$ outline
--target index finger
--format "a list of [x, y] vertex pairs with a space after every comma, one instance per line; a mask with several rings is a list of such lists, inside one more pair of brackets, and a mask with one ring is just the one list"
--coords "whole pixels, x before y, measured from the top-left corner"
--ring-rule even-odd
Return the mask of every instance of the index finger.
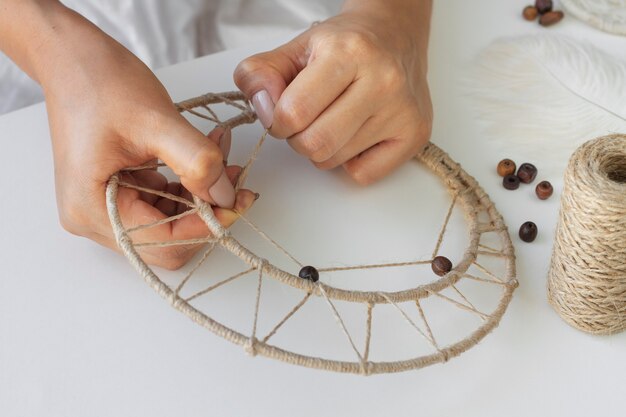
[[287, 87], [282, 94], [276, 104], [273, 116], [273, 121], [270, 132], [275, 138], [288, 138], [304, 130], [316, 120], [350, 85], [356, 77], [356, 65], [352, 62], [343, 60], [335, 53], [316, 55]]

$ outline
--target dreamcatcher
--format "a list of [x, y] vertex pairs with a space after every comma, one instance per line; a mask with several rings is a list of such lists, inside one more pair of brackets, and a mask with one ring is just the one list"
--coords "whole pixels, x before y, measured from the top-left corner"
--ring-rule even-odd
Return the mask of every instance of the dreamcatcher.
[[[251, 355], [261, 355], [293, 364], [314, 368], [366, 375], [404, 371], [447, 361], [472, 347], [497, 326], [509, 303], [516, 287], [514, 250], [505, 223], [487, 195], [473, 178], [436, 145], [430, 144], [415, 158], [438, 176], [450, 193], [451, 203], [446, 213], [442, 213], [443, 224], [430, 258], [407, 261], [334, 266], [306, 265], [246, 216], [240, 213], [240, 221], [291, 261], [293, 269], [278, 267], [276, 263], [258, 255], [243, 244], [217, 221], [210, 206], [195, 196], [192, 201], [160, 191], [148, 189], [122, 181], [119, 173], [112, 176], [106, 190], [107, 207], [118, 245], [132, 264], [152, 288], [168, 301], [170, 305], [212, 332], [243, 347]], [[333, 316], [353, 359], [322, 357], [285, 348], [275, 341], [286, 326], [312, 300], [318, 300]], [[255, 279], [254, 309], [247, 328], [235, 329], [212, 317], [196, 302], [217, 289], [246, 278]], [[231, 128], [256, 121], [256, 115], [243, 95], [238, 92], [205, 95], [176, 104], [179, 111], [207, 120], [219, 126]], [[378, 336], [372, 325], [383, 306], [392, 309], [411, 331], [421, 338], [428, 351], [406, 358], [378, 359], [371, 354], [372, 341]], [[122, 224], [116, 202], [119, 187], [129, 187], [188, 205], [188, 211], [155, 222], [127, 227]], [[424, 267], [426, 275], [438, 277], [429, 282], [398, 291], [354, 290], [331, 285], [326, 277], [348, 271], [384, 272], [403, 267]], [[163, 279], [140, 258], [137, 248], [151, 246], [188, 245], [201, 243], [208, 245], [191, 267], [174, 280]], [[205, 238], [186, 241], [158, 242], [135, 242], [133, 232], [198, 214], [212, 233]], [[475, 317], [478, 323], [466, 336], [444, 346], [433, 323], [433, 313], [427, 311], [424, 304], [430, 299], [439, 299], [449, 306]], [[220, 280], [213, 281], [194, 291], [185, 293], [192, 278], [203, 271], [202, 266], [218, 248], [237, 256], [242, 269]], [[439, 254], [453, 210], [459, 206], [465, 215], [469, 240], [461, 260], [453, 265]], [[299, 294], [296, 301], [261, 333], [263, 291], [268, 285], [268, 279]], [[490, 311], [478, 308], [460, 288], [460, 284], [467, 281], [497, 290], [497, 299]], [[346, 323], [340, 303], [360, 307], [362, 339], [359, 343], [355, 337], [353, 329]], [[240, 188], [244, 183], [265, 139], [266, 131], [256, 145], [243, 169], [236, 186]], [[130, 168], [126, 171], [159, 168], [162, 163]], [[227, 108], [231, 117], [219, 117], [217, 107]], [[383, 343], [395, 343], [391, 339]]]

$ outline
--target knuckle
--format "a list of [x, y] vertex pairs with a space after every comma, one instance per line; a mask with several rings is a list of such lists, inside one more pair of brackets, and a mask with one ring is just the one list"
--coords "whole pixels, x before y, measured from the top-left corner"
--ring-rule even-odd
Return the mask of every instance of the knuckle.
[[202, 180], [208, 177], [210, 173], [214, 170], [214, 167], [219, 167], [222, 163], [222, 157], [218, 151], [208, 146], [202, 146], [194, 155], [190, 163], [185, 169], [185, 171], [182, 176], [187, 180], [196, 181]]
[[320, 163], [325, 161], [331, 158], [335, 153], [335, 148], [332, 143], [334, 143], [332, 139], [329, 135], [325, 135], [320, 133], [314, 136], [307, 141], [310, 143], [310, 159], [314, 162]]
[[83, 235], [83, 230], [87, 224], [87, 220], [81, 209], [80, 210], [76, 204], [61, 203], [59, 206], [59, 221], [63, 229], [74, 235], [81, 236]]
[[169, 259], [162, 259], [159, 266], [167, 270], [171, 271], [175, 271], [181, 269], [185, 264], [186, 263], [179, 259], [171, 259], [167, 258]]
[[362, 186], [366, 186], [371, 184], [376, 180], [366, 169], [359, 165], [357, 166], [346, 166], [346, 170], [349, 176], [358, 184]]
[[274, 126], [279, 126], [287, 134], [284, 136], [291, 136], [305, 129], [306, 127], [306, 120], [308, 120], [309, 113], [305, 106], [301, 104], [290, 102], [281, 102], [279, 101], [276, 106], [273, 114], [274, 120]]
[[159, 262], [160, 266], [168, 270], [173, 271], [178, 270], [184, 266], [188, 261], [191, 257], [190, 254], [192, 253], [191, 248], [183, 246], [176, 247], [170, 247], [164, 248], [159, 255]]
[[351, 32], [342, 35], [341, 47], [344, 52], [351, 56], [370, 56], [375, 48], [375, 41], [373, 35], [365, 32]]
[[326, 161], [334, 155], [334, 151], [327, 141], [317, 141], [317, 147], [313, 151], [310, 156], [311, 161], [319, 163]]
[[378, 78], [378, 83], [379, 87], [383, 92], [396, 91], [406, 86], [407, 82], [407, 78], [403, 68], [402, 68], [401, 64], [392, 59], [390, 59], [384, 67], [384, 70], [380, 74]]
[[337, 167], [339, 164], [334, 161], [331, 159], [332, 160], [328, 160], [321, 162], [313, 162], [314, 166], [319, 169], [324, 171], [331, 170]]
[[59, 217], [60, 224], [63, 229], [71, 234], [75, 235], [79, 235], [79, 232], [77, 227], [68, 217], [61, 215]]
[[330, 142], [331, 142], [326, 136], [319, 134], [304, 134], [299, 137], [300, 153], [309, 158], [313, 163], [318, 163], [326, 161], [334, 155], [334, 150]]
[[255, 55], [242, 60], [235, 69], [233, 76], [235, 82], [237, 86], [242, 87], [243, 84], [245, 84], [250, 75], [258, 71], [263, 68], [265, 64], [263, 60], [259, 56]]

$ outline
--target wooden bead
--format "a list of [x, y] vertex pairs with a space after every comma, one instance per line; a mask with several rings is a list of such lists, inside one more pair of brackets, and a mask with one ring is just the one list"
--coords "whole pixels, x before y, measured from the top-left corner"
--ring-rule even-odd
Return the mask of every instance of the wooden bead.
[[538, 198], [542, 200], [545, 200], [549, 198], [553, 193], [553, 187], [549, 181], [541, 181], [536, 187], [535, 191]]
[[452, 262], [447, 258], [443, 256], [438, 256], [433, 259], [431, 263], [431, 267], [434, 273], [439, 276], [443, 276], [452, 270]]
[[520, 181], [527, 184], [532, 183], [535, 179], [537, 175], [537, 168], [533, 164], [527, 163], [523, 163], [519, 168], [517, 174]]
[[510, 190], [514, 190], [518, 189], [520, 184], [520, 180], [516, 175], [512, 174], [508, 175], [503, 178], [503, 185], [505, 189]]
[[523, 10], [522, 14], [525, 20], [532, 21], [536, 19], [539, 13], [536, 7], [534, 6], [526, 6]]
[[553, 1], [551, 0], [536, 0], [535, 2], [535, 6], [539, 14], [543, 14], [551, 11], [553, 7]]
[[514, 174], [516, 170], [516, 166], [515, 162], [509, 159], [502, 159], [498, 164], [497, 169], [498, 175], [504, 177], [508, 175]]
[[549, 26], [553, 25], [557, 23], [561, 20], [563, 19], [564, 15], [562, 11], [549, 11], [542, 15], [541, 16], [539, 20], [539, 24], [546, 27]]
[[304, 266], [299, 272], [298, 276], [301, 278], [312, 281], [313, 282], [317, 282], [319, 279], [319, 273], [315, 267], [311, 266]]
[[530, 221], [527, 221], [520, 226], [519, 233], [519, 238], [525, 242], [530, 242], [534, 241], [537, 236], [538, 230], [536, 224]]

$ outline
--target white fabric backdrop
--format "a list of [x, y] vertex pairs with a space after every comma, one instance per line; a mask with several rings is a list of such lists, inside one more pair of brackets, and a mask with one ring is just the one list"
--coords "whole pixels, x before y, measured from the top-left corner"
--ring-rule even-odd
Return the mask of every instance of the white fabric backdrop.
[[[284, 35], [308, 26], [314, 21], [324, 19], [338, 12], [342, 0], [133, 0], [65, 0], [64, 4], [80, 13], [128, 48], [150, 67], [154, 69], [222, 50], [244, 45], [254, 40]], [[41, 89], [5, 56], [0, 53], [0, 114], [44, 100]]]

